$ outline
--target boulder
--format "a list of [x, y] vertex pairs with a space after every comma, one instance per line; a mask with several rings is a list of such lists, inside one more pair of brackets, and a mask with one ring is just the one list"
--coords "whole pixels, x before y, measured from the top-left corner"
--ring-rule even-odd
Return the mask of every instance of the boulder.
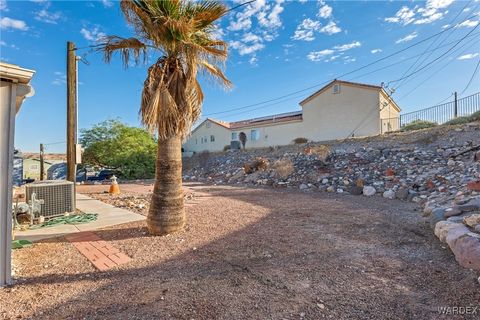
[[452, 248], [454, 244], [459, 238], [464, 236], [468, 234], [470, 231], [465, 225], [459, 223], [455, 223], [457, 224], [448, 228], [447, 234], [445, 238], [445, 242], [449, 245], [450, 248]]
[[475, 226], [480, 224], [480, 214], [474, 214], [467, 216], [463, 218], [463, 222], [468, 226], [474, 228], [472, 227], [476, 227]]
[[375, 195], [376, 191], [376, 189], [374, 187], [370, 186], [364, 186], [363, 189], [363, 194], [366, 196], [371, 196]]
[[443, 208], [437, 208], [432, 211], [430, 218], [430, 226], [433, 228], [435, 228], [436, 224], [441, 221], [445, 220], [444, 213], [445, 213], [445, 209]]
[[355, 195], [361, 195], [363, 192], [363, 188], [361, 188], [363, 187], [353, 186], [348, 189], [350, 190], [348, 190], [350, 194]]
[[441, 221], [437, 223], [436, 223], [434, 232], [437, 237], [438, 237], [440, 241], [445, 243], [448, 232], [451, 228], [457, 227], [460, 224], [447, 221]]
[[465, 235], [458, 238], [450, 247], [455, 256], [455, 258], [459, 264], [466, 268], [472, 269], [480, 272], [480, 239], [478, 238], [467, 235]]
[[447, 208], [444, 214], [444, 217], [447, 218], [454, 216], [460, 215], [463, 212], [457, 208], [459, 207], [453, 207], [451, 208]]
[[392, 190], [388, 190], [383, 193], [383, 197], [389, 199], [395, 199], [395, 192]]

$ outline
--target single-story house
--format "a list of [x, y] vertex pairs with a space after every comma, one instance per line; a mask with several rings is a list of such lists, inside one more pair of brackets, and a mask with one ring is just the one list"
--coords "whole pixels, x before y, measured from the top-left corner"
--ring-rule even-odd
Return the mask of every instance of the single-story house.
[[[40, 158], [39, 153], [23, 153], [23, 179], [31, 179], [40, 180]], [[59, 163], [66, 163], [66, 154], [48, 153], [44, 153], [44, 171], [46, 175], [49, 168], [53, 165]], [[48, 179], [45, 175], [44, 179]]]
[[370, 136], [399, 129], [397, 119], [401, 110], [397, 104], [381, 86], [337, 80], [333, 80], [319, 90], [300, 102], [301, 110], [297, 111], [241, 121], [231, 122], [226, 122], [208, 118], [195, 128], [185, 142], [182, 149], [186, 152], [221, 151], [233, 141], [238, 141], [242, 132], [247, 137], [246, 148], [255, 148], [290, 144], [295, 138], [304, 138], [314, 141], [323, 141], [337, 139], [342, 139], [354, 136]]

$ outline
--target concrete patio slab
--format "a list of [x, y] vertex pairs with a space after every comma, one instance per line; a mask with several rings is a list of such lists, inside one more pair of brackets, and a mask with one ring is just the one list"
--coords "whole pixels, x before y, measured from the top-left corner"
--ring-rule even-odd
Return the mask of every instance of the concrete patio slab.
[[15, 234], [15, 239], [23, 239], [33, 241], [57, 237], [78, 232], [89, 231], [95, 230], [110, 226], [136, 221], [145, 220], [146, 217], [136, 213], [120, 208], [115, 207], [98, 200], [93, 199], [83, 194], [76, 194], [76, 206], [78, 210], [87, 213], [97, 213], [98, 217], [96, 221], [84, 224], [72, 225], [61, 225], [50, 227], [21, 231], [17, 231]]

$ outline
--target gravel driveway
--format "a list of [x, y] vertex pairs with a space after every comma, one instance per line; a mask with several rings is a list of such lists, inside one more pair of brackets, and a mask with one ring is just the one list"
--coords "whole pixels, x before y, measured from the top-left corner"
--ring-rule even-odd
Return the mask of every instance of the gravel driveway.
[[143, 221], [101, 230], [97, 234], [131, 257], [134, 261], [107, 272], [97, 272], [72, 245], [63, 239], [47, 240], [32, 247], [13, 252], [18, 284], [12, 288], [0, 289], [0, 317], [9, 318], [62, 319], [66, 318], [109, 319], [408, 319], [477, 318], [480, 314], [466, 316], [441, 316], [438, 307], [480, 307], [480, 285], [477, 279], [479, 275], [457, 265], [452, 255], [435, 237], [423, 219], [410, 203], [373, 198], [282, 190], [258, 189], [224, 186], [189, 185], [189, 189], [200, 192], [206, 199], [187, 209], [188, 225], [185, 231], [165, 237], [149, 237]]

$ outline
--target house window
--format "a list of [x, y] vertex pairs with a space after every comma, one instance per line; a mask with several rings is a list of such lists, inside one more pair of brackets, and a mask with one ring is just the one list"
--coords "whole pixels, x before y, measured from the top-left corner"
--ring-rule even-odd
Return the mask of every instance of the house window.
[[195, 142], [195, 144], [198, 144], [198, 139], [196, 137]]
[[340, 85], [338, 84], [334, 84], [333, 87], [333, 94], [339, 94], [340, 92]]
[[259, 140], [260, 134], [259, 130], [258, 129], [254, 129], [252, 130], [251, 131], [251, 139], [252, 141], [256, 141]]
[[236, 132], [232, 132], [231, 135], [231, 140], [234, 141], [238, 140], [238, 133]]
[[208, 136], [204, 136], [204, 142], [207, 143], [208, 142], [207, 137]]
[[214, 135], [211, 135], [210, 137], [210, 141], [213, 142], [215, 141], [215, 139]]
[[201, 139], [201, 144], [203, 144], [204, 140], [202, 136]]
[[210, 128], [211, 127], [211, 123], [210, 122], [206, 122], [206, 128]]

